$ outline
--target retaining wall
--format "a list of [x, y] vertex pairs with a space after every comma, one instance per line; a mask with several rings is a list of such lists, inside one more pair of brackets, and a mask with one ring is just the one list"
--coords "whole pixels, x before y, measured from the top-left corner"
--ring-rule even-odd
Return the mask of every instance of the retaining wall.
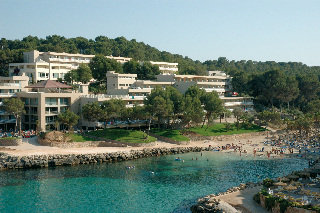
[[2, 138], [0, 140], [0, 146], [17, 146], [21, 144], [22, 143], [22, 139], [20, 138], [11, 139], [13, 138], [10, 139]]
[[164, 155], [175, 154], [180, 154], [190, 152], [195, 152], [208, 151], [212, 149], [208, 147], [177, 147], [175, 148], [148, 148], [141, 150], [133, 150], [129, 152], [118, 152], [108, 153], [90, 154], [86, 154], [52, 155], [42, 155], [24, 156], [20, 157], [16, 156], [11, 156], [0, 152], [0, 169], [22, 169], [35, 168], [48, 167], [63, 166], [94, 163], [113, 162], [130, 160], [147, 157]]

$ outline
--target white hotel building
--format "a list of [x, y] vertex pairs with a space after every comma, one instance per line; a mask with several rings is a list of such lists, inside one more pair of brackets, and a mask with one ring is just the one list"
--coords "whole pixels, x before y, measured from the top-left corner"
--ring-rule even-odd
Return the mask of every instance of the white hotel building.
[[153, 65], [157, 65], [158, 66], [161, 73], [164, 74], [174, 74], [178, 73], [178, 63], [161, 62], [157, 62], [151, 61], [149, 62]]
[[[95, 55], [72, 54], [68, 53], [44, 52], [40, 52], [35, 50], [28, 52], [24, 52], [24, 63], [9, 63], [9, 76], [20, 75], [23, 73], [30, 78], [29, 81], [39, 82], [45, 80], [58, 80], [58, 78], [64, 79], [64, 75], [70, 71], [70, 70], [77, 69], [80, 64], [83, 63], [88, 64]], [[114, 59], [118, 62], [123, 64], [131, 60], [131, 58], [119, 57], [109, 56], [105, 56], [110, 59]]]
[[157, 75], [157, 81], [143, 80], [137, 80], [137, 74], [119, 74], [112, 71], [107, 71], [107, 92], [109, 96], [116, 95], [126, 100], [130, 100], [126, 103], [131, 107], [135, 103], [142, 104], [142, 100], [156, 87], [160, 87], [164, 88], [168, 86], [172, 86], [178, 89], [181, 93], [185, 93], [189, 87], [196, 85], [207, 92], [216, 91], [224, 103], [224, 106], [232, 111], [234, 108], [239, 107], [246, 111], [253, 110], [253, 102], [251, 97], [240, 97], [232, 96], [232, 86], [231, 84], [232, 78], [221, 71], [209, 71], [207, 76], [187, 75], [163, 74]]

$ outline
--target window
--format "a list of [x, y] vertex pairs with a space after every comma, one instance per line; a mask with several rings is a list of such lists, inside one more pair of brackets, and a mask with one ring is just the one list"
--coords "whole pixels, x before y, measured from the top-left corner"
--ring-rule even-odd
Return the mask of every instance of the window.
[[44, 78], [48, 77], [48, 73], [39, 72], [38, 75], [39, 77]]
[[25, 98], [24, 101], [25, 105], [29, 105], [29, 98]]
[[60, 105], [69, 105], [69, 99], [67, 98], [60, 98]]
[[38, 105], [38, 98], [30, 98], [30, 105]]
[[59, 78], [59, 73], [53, 73], [53, 78]]
[[68, 110], [70, 108], [68, 107], [60, 107], [60, 113], [62, 113]]
[[30, 107], [30, 114], [37, 114], [37, 107]]
[[29, 114], [29, 107], [24, 107], [26, 114]]
[[31, 119], [31, 122], [36, 122], [38, 120], [38, 116], [33, 115], [29, 116], [31, 117], [30, 121]]
[[46, 98], [45, 101], [46, 105], [57, 105], [57, 98]]
[[56, 121], [57, 117], [58, 116], [46, 116], [46, 123], [51, 123]]
[[58, 108], [56, 107], [46, 107], [45, 109], [45, 113], [48, 114], [58, 114]]

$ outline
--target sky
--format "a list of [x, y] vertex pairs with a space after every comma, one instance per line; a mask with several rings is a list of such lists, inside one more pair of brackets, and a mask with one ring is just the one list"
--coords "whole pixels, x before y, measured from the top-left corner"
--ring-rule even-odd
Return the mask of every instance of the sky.
[[222, 56], [230, 60], [242, 60], [286, 62], [291, 61], [300, 62], [314, 66], [320, 66], [320, 0], [314, 0], [112, 0], [0, 0], [0, 38], [13, 39], [21, 39], [29, 35], [44, 38], [49, 35], [61, 35], [68, 38], [81, 36], [91, 39], [101, 35], [113, 38], [124, 36], [129, 40], [133, 39], [150, 45], [160, 50], [182, 55], [199, 61], [212, 60]]

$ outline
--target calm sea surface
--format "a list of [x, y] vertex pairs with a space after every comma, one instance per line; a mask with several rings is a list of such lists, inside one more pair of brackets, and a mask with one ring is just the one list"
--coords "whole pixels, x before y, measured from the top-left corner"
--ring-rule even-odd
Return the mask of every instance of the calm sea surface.
[[[116, 212], [188, 212], [191, 205], [200, 197], [208, 194], [221, 192], [240, 183], [260, 181], [267, 177], [278, 177], [289, 173], [294, 170], [298, 170], [307, 167], [308, 162], [300, 159], [273, 159], [242, 157], [232, 154], [213, 152], [203, 152], [203, 156], [198, 153], [191, 153], [148, 158], [110, 164], [90, 165], [83, 165], [72, 167], [61, 167], [45, 169], [0, 171], [0, 212]], [[179, 155], [185, 162], [175, 160]], [[134, 166], [136, 168], [128, 170], [126, 166]]]

